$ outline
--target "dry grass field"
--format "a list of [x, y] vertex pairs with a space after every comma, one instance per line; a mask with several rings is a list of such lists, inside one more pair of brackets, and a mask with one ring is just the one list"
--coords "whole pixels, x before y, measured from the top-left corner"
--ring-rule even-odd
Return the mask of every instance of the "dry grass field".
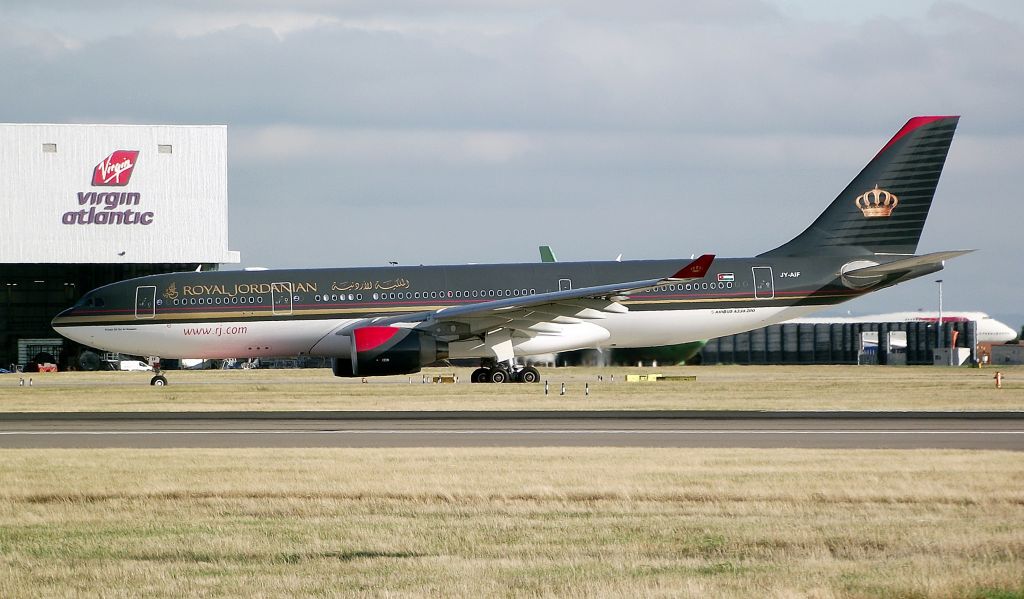
[[[820, 410], [1024, 410], [1024, 367], [1001, 368], [1006, 377], [1003, 390], [994, 389], [994, 369], [854, 366], [709, 366], [705, 367], [625, 368], [542, 368], [542, 376], [550, 382], [551, 395], [544, 396], [543, 384], [469, 385], [469, 369], [427, 369], [425, 374], [458, 373], [460, 384], [421, 385], [422, 375], [370, 378], [368, 383], [334, 377], [328, 369], [169, 372], [170, 385], [162, 389], [148, 386], [149, 374], [129, 372], [17, 374], [0, 375], [0, 411], [331, 410], [483, 410], [642, 409]], [[696, 382], [623, 383], [625, 374], [650, 372], [697, 375]], [[19, 387], [19, 379], [32, 377], [33, 387]], [[559, 396], [561, 382], [567, 383], [568, 395]], [[590, 396], [584, 396], [584, 385], [590, 383]]]
[[[1024, 458], [1018, 453], [986, 451], [747, 450], [567, 448], [521, 449], [0, 450], [0, 596], [213, 597], [341, 596], [402, 597], [855, 597], [1024, 599]], [[33, 387], [18, 387], [18, 375], [0, 375], [0, 411], [251, 410], [659, 409], [1024, 410], [1024, 368], [1007, 369], [1004, 390], [993, 389], [994, 370], [856, 367], [712, 367], [657, 370], [697, 375], [696, 382], [623, 383], [623, 376], [638, 369], [547, 369], [552, 395], [543, 396], [543, 385], [469, 385], [463, 369], [459, 385], [420, 384], [420, 376], [357, 381], [336, 379], [327, 370], [174, 372], [167, 388], [151, 388], [141, 373], [64, 373], [32, 375]], [[563, 380], [570, 394], [556, 394]]]
[[0, 459], [0, 596], [211, 597], [350, 596], [407, 597], [847, 597], [1024, 598], [1024, 462], [1021, 455], [1001, 452], [609, 449], [447, 449], [443, 450], [6, 450]]

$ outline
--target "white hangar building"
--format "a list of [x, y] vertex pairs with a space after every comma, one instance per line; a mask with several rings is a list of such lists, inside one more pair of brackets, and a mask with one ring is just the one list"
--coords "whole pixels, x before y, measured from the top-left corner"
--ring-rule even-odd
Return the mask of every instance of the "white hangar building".
[[76, 366], [77, 349], [54, 333], [49, 324], [53, 316], [93, 288], [127, 278], [172, 271], [218, 268], [222, 264], [240, 263], [239, 252], [228, 250], [227, 129], [224, 125], [201, 126], [53, 124], [0, 124], [0, 368], [31, 363], [37, 356], [50, 354], [63, 368]]

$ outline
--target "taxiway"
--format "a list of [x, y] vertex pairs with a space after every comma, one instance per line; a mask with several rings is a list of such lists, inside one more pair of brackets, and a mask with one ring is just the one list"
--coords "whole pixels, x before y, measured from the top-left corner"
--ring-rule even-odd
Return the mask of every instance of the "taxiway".
[[110, 413], [0, 413], [0, 448], [98, 448], [397, 447], [525, 447], [570, 446], [756, 448], [921, 449], [926, 448], [1011, 450], [1024, 452], [1024, 412], [712, 412], [690, 411], [629, 412], [268, 412]]

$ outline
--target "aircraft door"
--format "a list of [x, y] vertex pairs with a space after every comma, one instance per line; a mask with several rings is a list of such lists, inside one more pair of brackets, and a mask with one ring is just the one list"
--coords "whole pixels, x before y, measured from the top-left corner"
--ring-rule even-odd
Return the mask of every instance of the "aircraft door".
[[155, 318], [155, 304], [156, 286], [140, 286], [136, 288], [135, 311], [135, 315], [136, 319], [150, 319]]
[[293, 305], [292, 283], [288, 282], [271, 283], [272, 291], [272, 307], [274, 315], [292, 315]]
[[752, 267], [754, 286], [754, 299], [774, 299], [774, 293], [773, 272], [771, 267]]
[[571, 279], [559, 279], [559, 291], [566, 291], [572, 289], [572, 283]]

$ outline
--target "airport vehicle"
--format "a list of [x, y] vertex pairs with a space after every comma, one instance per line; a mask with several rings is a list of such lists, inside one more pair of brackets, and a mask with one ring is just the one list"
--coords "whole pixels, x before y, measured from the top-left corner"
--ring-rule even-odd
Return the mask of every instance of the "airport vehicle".
[[54, 318], [52, 325], [62, 335], [87, 346], [131, 354], [164, 357], [262, 357], [306, 355], [331, 356], [335, 375], [344, 377], [405, 374], [444, 358], [480, 358], [481, 364], [471, 377], [474, 382], [538, 381], [538, 370], [517, 365], [516, 357], [592, 347], [638, 347], [678, 344], [741, 332], [787, 320], [942, 269], [944, 261], [970, 250], [915, 255], [959, 116], [912, 117], [806, 230], [781, 246], [751, 258], [717, 259], [708, 254], [694, 260], [663, 260], [343, 268], [225, 272], [184, 272], [143, 277], [97, 288]]
[[123, 371], [136, 372], [153, 371], [154, 369], [147, 363], [140, 360], [119, 360], [112, 364], [116, 370]]

